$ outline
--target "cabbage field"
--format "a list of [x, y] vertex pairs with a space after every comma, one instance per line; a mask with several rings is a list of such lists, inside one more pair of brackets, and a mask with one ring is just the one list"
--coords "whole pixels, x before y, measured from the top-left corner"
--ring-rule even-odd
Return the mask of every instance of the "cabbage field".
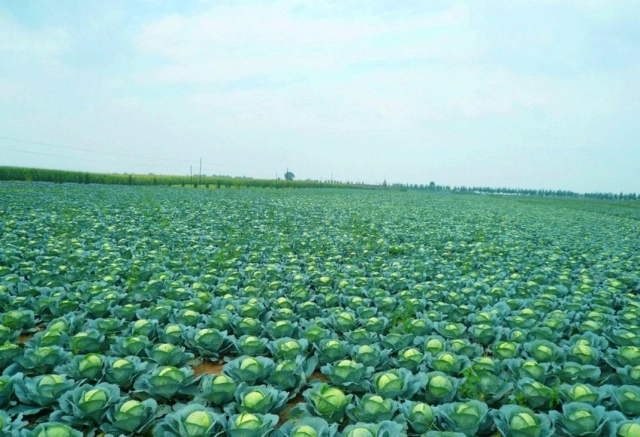
[[640, 208], [636, 203], [463, 195], [392, 190], [354, 190], [198, 189], [31, 184], [0, 185], [0, 436], [68, 437], [73, 436], [389, 437], [398, 436], [640, 436]]

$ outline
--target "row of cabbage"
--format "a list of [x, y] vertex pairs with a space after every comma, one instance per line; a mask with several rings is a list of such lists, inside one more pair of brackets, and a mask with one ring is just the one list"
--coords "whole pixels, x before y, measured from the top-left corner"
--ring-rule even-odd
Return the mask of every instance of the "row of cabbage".
[[[0, 303], [3, 309], [0, 328], [0, 401], [2, 428], [7, 435], [218, 435], [430, 435], [451, 432], [466, 435], [637, 435], [640, 431], [640, 338], [636, 242], [617, 233], [634, 229], [626, 220], [584, 215], [577, 229], [541, 220], [545, 209], [524, 215], [506, 203], [382, 193], [260, 194], [189, 194], [186, 210], [164, 205], [174, 197], [169, 190], [68, 189], [57, 191], [23, 190], [20, 195], [47, 199], [43, 206], [28, 208], [16, 198], [5, 199], [12, 217], [2, 216], [3, 242], [0, 258]], [[196, 377], [192, 368], [203, 360], [224, 362], [220, 374]], [[509, 215], [513, 222], [491, 231], [477, 211]], [[594, 242], [572, 240], [585, 229], [600, 230]], [[453, 224], [449, 230], [425, 222], [411, 226], [417, 216]], [[462, 224], [448, 220], [452, 211], [467, 217]], [[88, 198], [107, 192], [102, 204], [92, 205]], [[538, 244], [532, 249], [518, 239]]]

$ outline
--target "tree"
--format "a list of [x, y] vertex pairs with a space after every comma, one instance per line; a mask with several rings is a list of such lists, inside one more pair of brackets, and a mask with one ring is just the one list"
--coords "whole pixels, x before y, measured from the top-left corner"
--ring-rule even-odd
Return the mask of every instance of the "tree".
[[288, 169], [284, 176], [286, 181], [293, 181], [295, 177], [295, 175], [290, 171]]

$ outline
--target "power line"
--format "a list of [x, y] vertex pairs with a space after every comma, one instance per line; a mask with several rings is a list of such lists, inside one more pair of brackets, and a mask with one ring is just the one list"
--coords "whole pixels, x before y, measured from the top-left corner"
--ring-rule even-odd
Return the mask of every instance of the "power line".
[[4, 147], [0, 145], [0, 149], [5, 150], [36, 155], [43, 156], [84, 161], [89, 161], [103, 163], [118, 164], [120, 165], [125, 164], [129, 164], [138, 166], [153, 167], [178, 168], [178, 167], [182, 168], [182, 165], [178, 166], [174, 166], [158, 164], [146, 164], [130, 163], [132, 162], [125, 163], [113, 161], [96, 160], [96, 159], [65, 156], [46, 153], [29, 151]]
[[[118, 157], [136, 158], [175, 162], [191, 163], [191, 161], [182, 159], [176, 159], [153, 157], [149, 156], [105, 151], [51, 143], [4, 136], [0, 136], [0, 139], [22, 143], [72, 150], [108, 155]], [[84, 158], [65, 156], [4, 147], [0, 146], [1, 149], [37, 155], [84, 161], [88, 161], [104, 163], [123, 164], [122, 162], [106, 161], [89, 158]], [[229, 172], [230, 170], [226, 168], [210, 162], [202, 161], [203, 165], [212, 170], [219, 172]], [[182, 165], [142, 164], [129, 163], [129, 164], [150, 167], [177, 168], [183, 167]], [[263, 167], [257, 167], [251, 166], [244, 168], [256, 171], [263, 171]], [[267, 153], [260, 153], [264, 156], [275, 156], [275, 155]]]
[[[75, 157], [71, 156], [66, 156], [47, 153], [30, 151], [1, 146], [0, 145], [0, 150], [4, 150], [34, 155], [59, 158], [68, 160], [72, 160], [86, 162], [94, 162], [108, 164], [114, 164], [121, 165], [126, 164], [151, 168], [183, 168], [183, 165], [176, 165], [152, 164], [143, 164], [132, 162], [126, 162], [126, 163], [114, 161]], [[225, 170], [218, 166], [208, 165], [209, 168], [214, 167], [219, 170]]]
[[1, 139], [23, 143], [30, 144], [52, 147], [67, 149], [72, 150], [84, 151], [93, 153], [97, 153], [115, 156], [131, 157], [138, 158], [159, 160], [175, 162], [189, 162], [189, 161], [178, 159], [161, 158], [148, 156], [121, 153], [113, 152], [82, 148], [73, 146], [69, 146], [57, 144], [21, 139], [1, 136], [0, 135], [0, 140]]

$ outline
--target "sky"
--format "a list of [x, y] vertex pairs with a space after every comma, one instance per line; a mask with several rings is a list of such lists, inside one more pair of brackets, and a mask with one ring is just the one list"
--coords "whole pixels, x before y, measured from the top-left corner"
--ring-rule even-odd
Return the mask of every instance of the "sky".
[[113, 173], [197, 174], [202, 158], [202, 173], [265, 178], [283, 177], [288, 168], [300, 179], [423, 184], [561, 189], [583, 192], [640, 192], [640, 2], [635, 0], [603, 1], [577, 0], [396, 1], [212, 1], [110, 0], [53, 2], [0, 0], [0, 164]]

